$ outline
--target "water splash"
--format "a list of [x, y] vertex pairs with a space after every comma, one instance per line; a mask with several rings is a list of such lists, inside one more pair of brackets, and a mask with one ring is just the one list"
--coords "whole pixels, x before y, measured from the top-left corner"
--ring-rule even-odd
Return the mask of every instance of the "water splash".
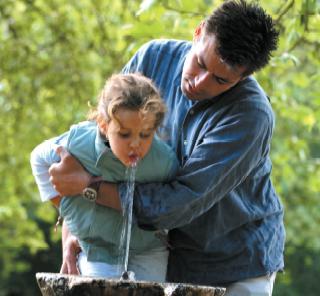
[[127, 185], [127, 189], [124, 202], [123, 215], [123, 225], [121, 233], [119, 248], [119, 262], [118, 266], [120, 267], [119, 274], [122, 274], [121, 279], [126, 280], [134, 280], [134, 272], [128, 271], [129, 251], [131, 237], [132, 219], [133, 200], [135, 181], [135, 177], [137, 169], [137, 161], [135, 161], [127, 168], [126, 173]]

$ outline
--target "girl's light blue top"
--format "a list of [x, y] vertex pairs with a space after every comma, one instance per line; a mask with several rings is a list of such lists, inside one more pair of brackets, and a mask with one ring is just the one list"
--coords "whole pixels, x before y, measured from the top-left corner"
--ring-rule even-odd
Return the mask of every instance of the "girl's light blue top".
[[[79, 238], [79, 242], [89, 261], [99, 261], [114, 264], [118, 263], [119, 245], [123, 220], [122, 213], [87, 200], [81, 196], [76, 197], [64, 197], [61, 201], [59, 210], [70, 232]], [[45, 142], [35, 148], [32, 153], [31, 162], [36, 179], [40, 167], [37, 163], [47, 164], [46, 170], [51, 163], [59, 160], [54, 150], [56, 145], [64, 145], [70, 153], [76, 157], [90, 174], [97, 176], [102, 176], [103, 180], [111, 182], [127, 181], [126, 168], [115, 156], [102, 137], [95, 122], [87, 121], [72, 126], [69, 131], [60, 136]], [[150, 150], [144, 158], [139, 161], [135, 178], [136, 182], [169, 182], [177, 171], [178, 163], [175, 154], [170, 147], [157, 137], [154, 137]], [[163, 245], [162, 241], [156, 236], [156, 232], [143, 230], [134, 223], [132, 229], [130, 248], [130, 254], [137, 254]], [[56, 195], [49, 190], [42, 190], [37, 181], [43, 201]]]

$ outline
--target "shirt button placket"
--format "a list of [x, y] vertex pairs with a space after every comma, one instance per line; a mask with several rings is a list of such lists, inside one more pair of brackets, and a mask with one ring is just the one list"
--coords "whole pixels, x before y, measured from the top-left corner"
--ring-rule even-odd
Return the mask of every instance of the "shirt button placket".
[[183, 146], [183, 163], [185, 163], [187, 159], [187, 154], [186, 153], [188, 141], [185, 139], [184, 138], [183, 144], [184, 148]]

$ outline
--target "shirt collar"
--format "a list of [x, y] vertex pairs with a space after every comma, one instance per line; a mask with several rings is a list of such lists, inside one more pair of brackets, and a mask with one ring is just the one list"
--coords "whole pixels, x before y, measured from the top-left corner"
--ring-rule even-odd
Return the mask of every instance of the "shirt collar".
[[97, 158], [98, 158], [104, 153], [108, 151], [112, 152], [111, 151], [110, 147], [108, 147], [106, 140], [106, 138], [102, 135], [98, 126], [98, 124], [96, 128], [95, 146], [95, 150]]

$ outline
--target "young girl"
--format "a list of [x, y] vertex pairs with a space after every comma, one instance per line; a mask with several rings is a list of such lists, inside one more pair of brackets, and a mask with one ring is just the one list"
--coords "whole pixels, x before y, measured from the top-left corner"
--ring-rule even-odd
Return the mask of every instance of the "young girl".
[[[61, 198], [51, 185], [48, 172], [50, 165], [60, 160], [55, 151], [57, 146], [63, 146], [80, 161], [89, 173], [110, 182], [120, 182], [128, 180], [125, 174], [127, 167], [137, 162], [136, 182], [167, 181], [175, 175], [178, 165], [177, 159], [172, 149], [154, 135], [165, 114], [165, 107], [157, 90], [149, 79], [138, 74], [119, 74], [111, 77], [106, 83], [101, 93], [96, 110], [90, 114], [89, 121], [82, 122], [71, 127], [69, 131], [59, 136], [44, 142], [35, 148], [31, 154], [31, 164], [34, 176], [39, 189], [42, 201], [53, 200], [58, 207], [69, 231], [78, 238], [80, 246], [82, 250], [78, 258], [78, 266], [81, 274], [89, 276], [119, 277], [119, 244], [123, 218], [121, 213], [113, 209], [101, 206], [95, 202], [100, 181], [95, 183], [86, 188], [81, 196]], [[164, 243], [156, 236], [156, 232], [142, 230], [138, 226], [133, 224], [131, 237], [128, 270], [133, 271], [137, 280], [165, 281], [168, 252]]]

